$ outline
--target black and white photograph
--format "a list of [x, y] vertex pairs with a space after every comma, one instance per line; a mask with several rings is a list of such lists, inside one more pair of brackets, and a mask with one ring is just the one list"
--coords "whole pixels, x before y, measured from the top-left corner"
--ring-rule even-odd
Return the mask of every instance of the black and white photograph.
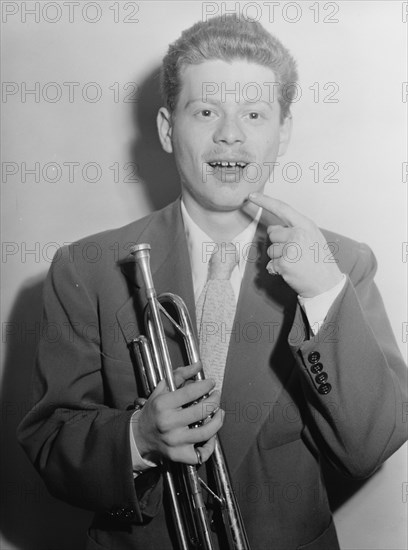
[[1, 2], [1, 342], [1, 550], [403, 550], [408, 546], [408, 482], [407, 271], [408, 253], [407, 202], [408, 2], [393, 0], [282, 1], [265, 2], [9, 0]]

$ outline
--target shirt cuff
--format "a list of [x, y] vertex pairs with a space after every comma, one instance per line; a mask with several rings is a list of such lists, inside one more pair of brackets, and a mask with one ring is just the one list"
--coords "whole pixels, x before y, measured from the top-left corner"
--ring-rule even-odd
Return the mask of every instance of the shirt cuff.
[[342, 280], [332, 288], [312, 298], [305, 298], [298, 295], [298, 300], [300, 305], [305, 313], [309, 323], [310, 328], [314, 335], [317, 334], [325, 319], [330, 308], [344, 287], [346, 280], [345, 274], [342, 274]]
[[141, 413], [140, 409], [137, 409], [132, 415], [130, 420], [129, 427], [129, 432], [131, 451], [131, 455], [134, 474], [136, 478], [139, 474], [148, 469], [158, 465], [149, 460], [143, 459], [138, 450], [134, 435], [132, 424], [138, 422], [137, 416]]

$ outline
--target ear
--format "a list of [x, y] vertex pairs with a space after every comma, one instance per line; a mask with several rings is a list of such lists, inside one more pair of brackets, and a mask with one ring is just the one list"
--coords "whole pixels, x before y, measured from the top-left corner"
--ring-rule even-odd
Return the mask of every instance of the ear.
[[167, 153], [172, 153], [173, 151], [172, 143], [171, 139], [172, 131], [172, 125], [171, 116], [167, 108], [161, 107], [158, 112], [157, 117], [157, 127], [160, 141], [163, 148]]
[[279, 147], [278, 156], [285, 154], [290, 140], [292, 129], [292, 115], [289, 113], [283, 122], [280, 127], [280, 140]]

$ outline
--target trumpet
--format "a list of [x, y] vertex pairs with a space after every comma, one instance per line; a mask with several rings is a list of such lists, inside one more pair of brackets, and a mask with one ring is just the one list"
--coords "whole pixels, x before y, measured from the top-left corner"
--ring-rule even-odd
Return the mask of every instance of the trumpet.
[[[169, 495], [179, 550], [211, 550], [215, 548], [208, 512], [204, 502], [202, 489], [208, 491], [220, 507], [224, 536], [228, 544], [228, 550], [250, 550], [248, 540], [222, 448], [218, 437], [215, 436], [215, 450], [209, 460], [216, 488], [213, 492], [199, 476], [196, 465], [178, 464], [168, 461], [163, 461], [163, 477], [165, 489]], [[170, 392], [177, 389], [173, 375], [173, 369], [162, 319], [163, 314], [182, 336], [189, 363], [196, 363], [199, 359], [198, 345], [193, 331], [191, 319], [185, 303], [180, 296], [170, 293], [164, 293], [158, 296], [154, 287], [150, 266], [150, 245], [145, 243], [133, 246], [130, 251], [139, 267], [146, 291], [147, 304], [144, 315], [145, 327], [147, 336], [140, 336], [132, 341], [132, 347], [144, 393], [147, 398], [159, 382], [164, 379]], [[177, 318], [172, 317], [164, 305], [170, 306], [176, 312]], [[204, 374], [202, 370], [196, 375], [196, 380], [204, 380]]]

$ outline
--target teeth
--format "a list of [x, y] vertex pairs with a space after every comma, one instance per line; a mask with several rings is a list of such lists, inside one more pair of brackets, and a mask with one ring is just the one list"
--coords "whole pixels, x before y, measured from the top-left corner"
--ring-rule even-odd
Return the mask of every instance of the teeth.
[[238, 166], [242, 168], [243, 168], [248, 164], [244, 162], [220, 161], [215, 161], [213, 162], [209, 162], [210, 166], [215, 167], [219, 166], [226, 167], [234, 167]]

